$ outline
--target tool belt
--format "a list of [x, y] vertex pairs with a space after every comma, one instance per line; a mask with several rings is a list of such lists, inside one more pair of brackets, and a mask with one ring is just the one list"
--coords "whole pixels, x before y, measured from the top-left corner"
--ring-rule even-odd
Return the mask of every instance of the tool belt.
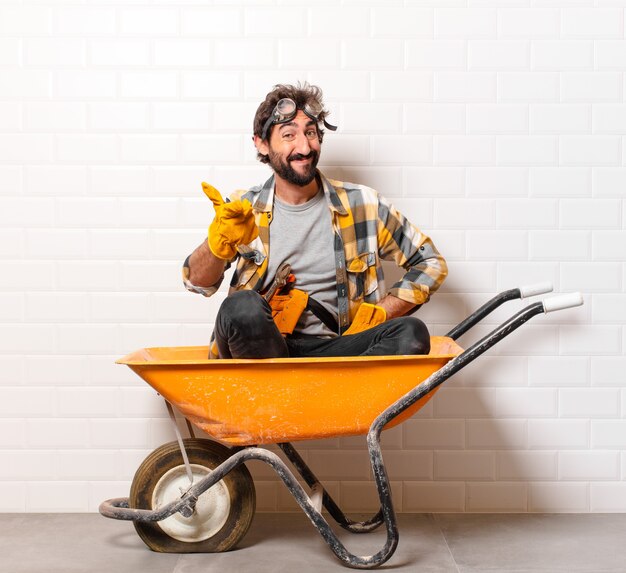
[[306, 310], [310, 311], [333, 332], [339, 333], [338, 323], [332, 314], [323, 305], [303, 291], [294, 287], [295, 283], [295, 276], [290, 272], [291, 268], [288, 263], [283, 263], [277, 270], [275, 279], [263, 296], [272, 309], [272, 317], [282, 335], [286, 336], [292, 334], [302, 314]]

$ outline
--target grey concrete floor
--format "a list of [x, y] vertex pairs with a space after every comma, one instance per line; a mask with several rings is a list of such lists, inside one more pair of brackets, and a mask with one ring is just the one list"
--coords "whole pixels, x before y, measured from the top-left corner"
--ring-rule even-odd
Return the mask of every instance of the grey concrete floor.
[[[339, 563], [303, 514], [257, 514], [249, 532], [236, 550], [220, 554], [159, 554], [151, 552], [138, 537], [131, 523], [110, 520], [95, 514], [0, 514], [0, 572], [5, 573], [133, 573], [288, 572], [306, 573], [348, 570]], [[442, 573], [509, 572], [519, 573], [542, 572], [626, 572], [626, 514], [577, 514], [571, 515], [517, 514], [404, 514], [399, 516], [400, 543], [394, 555], [381, 570]], [[340, 534], [343, 541], [354, 553], [369, 554], [377, 552], [384, 544], [384, 531], [361, 535]]]

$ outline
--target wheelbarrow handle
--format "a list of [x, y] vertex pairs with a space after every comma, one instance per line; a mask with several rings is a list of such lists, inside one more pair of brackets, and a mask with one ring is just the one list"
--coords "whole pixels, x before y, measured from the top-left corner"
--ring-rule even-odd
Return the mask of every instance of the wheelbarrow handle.
[[519, 287], [520, 294], [520, 298], [522, 299], [537, 295], [542, 294], [548, 293], [553, 291], [553, 286], [551, 282], [548, 281]]
[[575, 293], [570, 293], [548, 298], [542, 301], [543, 305], [544, 313], [548, 313], [569, 308], [571, 308], [583, 305], [584, 301], [582, 294], [579, 292], [573, 292]]

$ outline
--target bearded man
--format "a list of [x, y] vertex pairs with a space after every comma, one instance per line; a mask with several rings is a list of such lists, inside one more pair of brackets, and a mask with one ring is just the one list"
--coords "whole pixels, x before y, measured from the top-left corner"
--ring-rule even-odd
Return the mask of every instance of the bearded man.
[[[428, 331], [422, 320], [409, 315], [427, 301], [447, 277], [447, 265], [431, 240], [374, 190], [363, 185], [330, 180], [317, 169], [325, 128], [333, 131], [337, 128], [328, 123], [320, 88], [306, 84], [275, 86], [259, 106], [254, 118], [253, 139], [259, 161], [269, 165], [274, 173], [264, 184], [232, 194], [226, 203], [216, 189], [203, 182], [203, 189], [213, 203], [216, 213], [207, 238], [184, 262], [183, 278], [186, 289], [209, 297], [217, 291], [230, 264], [236, 264], [228, 296], [217, 313], [210, 354], [217, 358], [257, 358], [427, 354], [431, 345]], [[403, 277], [386, 291], [381, 260], [392, 260], [405, 271]]]

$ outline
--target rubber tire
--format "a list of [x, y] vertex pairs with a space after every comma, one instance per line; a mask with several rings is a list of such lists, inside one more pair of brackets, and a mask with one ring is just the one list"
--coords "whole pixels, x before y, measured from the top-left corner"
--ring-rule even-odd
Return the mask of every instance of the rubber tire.
[[[134, 522], [135, 529], [146, 545], [153, 551], [168, 553], [204, 553], [223, 552], [233, 548], [244, 536], [251, 525], [255, 510], [256, 498], [253, 480], [248, 470], [244, 465], [240, 465], [226, 475], [223, 479], [230, 495], [230, 510], [226, 522], [219, 531], [210, 538], [196, 542], [186, 542], [173, 538], [163, 531], [157, 522]], [[159, 480], [171, 469], [184, 464], [178, 442], [170, 442], [156, 449], [145, 459], [136, 472], [131, 487], [129, 500], [131, 508], [151, 509], [153, 492]], [[230, 449], [218, 443], [204, 439], [185, 439], [184, 444], [190, 463], [214, 469], [233, 454]]]

